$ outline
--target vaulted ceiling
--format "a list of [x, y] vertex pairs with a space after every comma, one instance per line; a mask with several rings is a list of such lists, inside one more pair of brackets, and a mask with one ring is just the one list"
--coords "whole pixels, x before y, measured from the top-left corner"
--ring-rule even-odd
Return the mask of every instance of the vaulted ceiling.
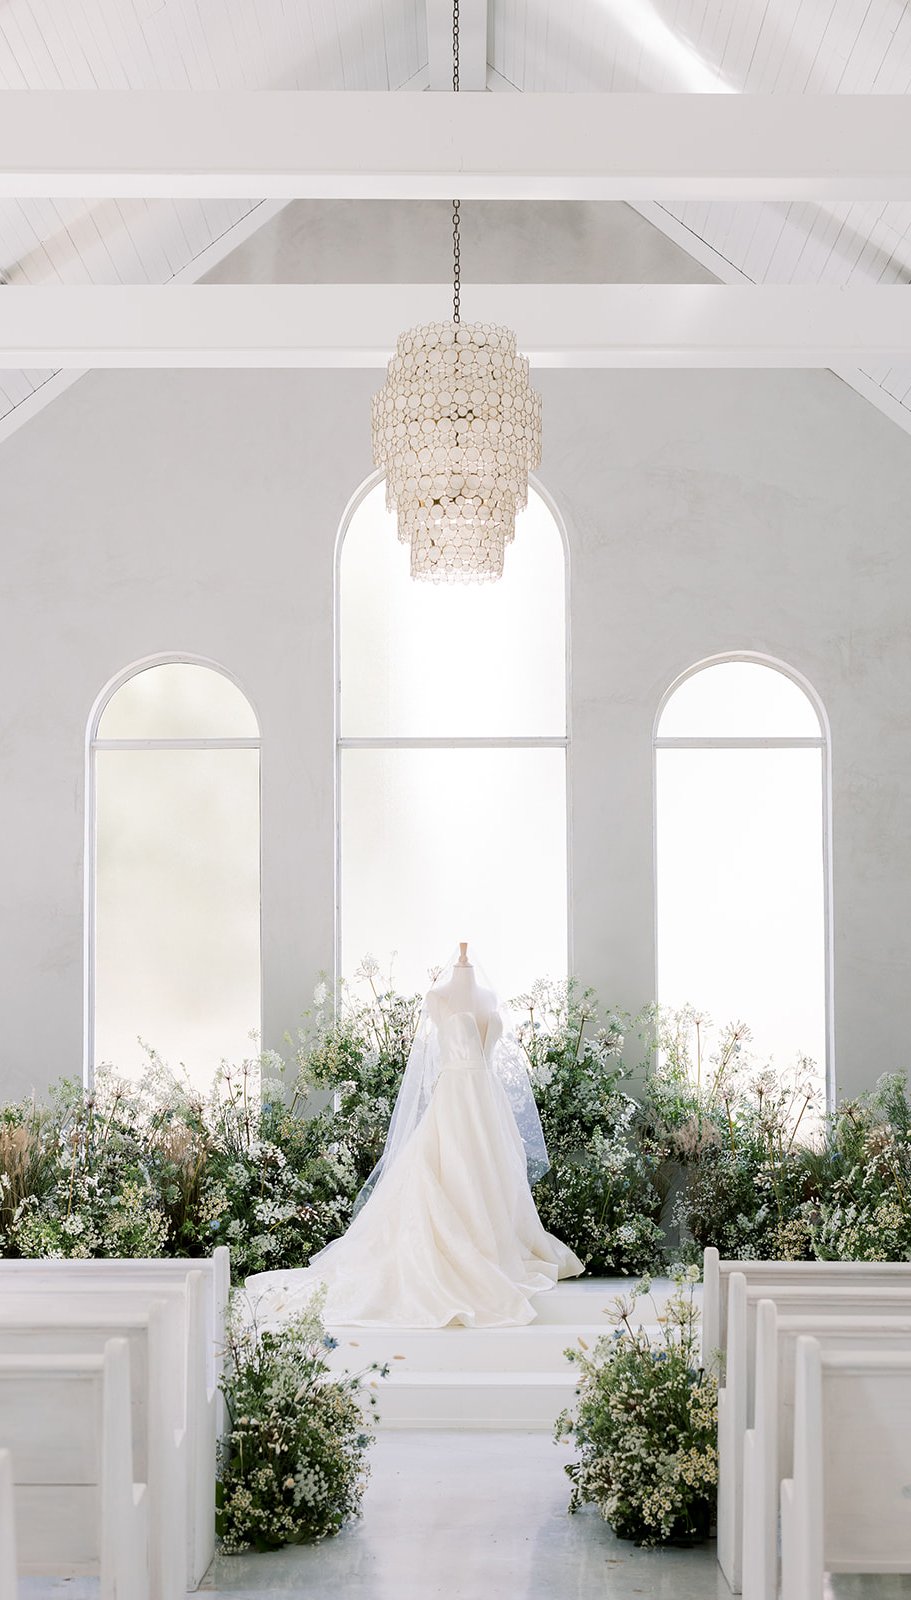
[[[911, 89], [911, 8], [901, 0], [488, 0], [488, 87], [505, 90], [754, 93], [908, 93]], [[438, 35], [449, 0], [0, 0], [0, 89], [187, 89], [242, 88], [421, 89], [427, 85], [428, 36]], [[0, 202], [0, 269], [8, 283], [161, 282], [201, 275], [277, 208], [251, 201], [47, 201]], [[692, 204], [642, 206], [642, 213], [723, 280], [780, 283], [908, 282], [911, 277], [911, 204]], [[911, 373], [869, 366], [856, 386], [911, 430]], [[0, 371], [0, 417], [27, 416], [52, 373]], [[463, 10], [477, 16], [483, 0], [463, 0]]]

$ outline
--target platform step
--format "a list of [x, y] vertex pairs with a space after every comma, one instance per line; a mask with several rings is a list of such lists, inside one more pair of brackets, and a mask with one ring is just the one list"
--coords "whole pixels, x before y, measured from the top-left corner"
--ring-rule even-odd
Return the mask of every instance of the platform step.
[[333, 1369], [356, 1370], [375, 1362], [400, 1372], [446, 1371], [456, 1374], [482, 1371], [502, 1373], [556, 1371], [565, 1367], [565, 1350], [583, 1340], [589, 1349], [612, 1330], [608, 1324], [576, 1327], [556, 1322], [519, 1328], [487, 1329], [448, 1328], [440, 1330], [333, 1330], [340, 1343], [329, 1359]]
[[568, 1364], [564, 1370], [514, 1373], [476, 1371], [470, 1372], [391, 1372], [389, 1379], [379, 1384], [377, 1394], [382, 1428], [550, 1430], [562, 1410], [572, 1403], [576, 1386], [573, 1370]]
[[[559, 1413], [573, 1400], [577, 1369], [566, 1359], [565, 1350], [582, 1342], [590, 1349], [614, 1331], [613, 1302], [618, 1294], [629, 1294], [632, 1281], [583, 1279], [561, 1283], [548, 1293], [535, 1297], [536, 1321], [523, 1327], [417, 1329], [333, 1327], [338, 1343], [329, 1360], [334, 1370], [358, 1371], [373, 1364], [390, 1366], [390, 1378], [377, 1386], [382, 1427], [550, 1429]], [[654, 1335], [671, 1285], [665, 1280], [656, 1282], [652, 1298], [639, 1301], [639, 1320]]]

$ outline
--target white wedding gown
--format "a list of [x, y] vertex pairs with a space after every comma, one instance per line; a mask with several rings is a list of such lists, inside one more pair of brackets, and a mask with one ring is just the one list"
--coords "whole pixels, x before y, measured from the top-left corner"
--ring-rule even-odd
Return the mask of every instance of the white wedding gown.
[[528, 1183], [525, 1150], [504, 1086], [488, 1063], [475, 1016], [463, 1010], [440, 1023], [441, 1068], [428, 1107], [393, 1166], [384, 1174], [344, 1235], [314, 1257], [309, 1268], [263, 1273], [247, 1279], [247, 1289], [260, 1327], [277, 1326], [310, 1298], [319, 1283], [326, 1286], [325, 1320], [332, 1326], [439, 1328], [452, 1324], [479, 1327], [522, 1325], [535, 1319], [532, 1296], [585, 1269], [570, 1249], [543, 1230]]

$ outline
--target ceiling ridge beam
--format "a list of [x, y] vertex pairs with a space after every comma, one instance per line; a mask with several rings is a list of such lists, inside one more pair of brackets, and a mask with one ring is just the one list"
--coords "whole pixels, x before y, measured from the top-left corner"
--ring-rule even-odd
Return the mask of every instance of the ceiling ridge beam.
[[[197, 286], [142, 286], [14, 287], [0, 291], [0, 366], [77, 368], [172, 367], [383, 367], [402, 327], [448, 317], [448, 284], [224, 285]], [[466, 285], [463, 292], [467, 319], [514, 326], [520, 346], [537, 368], [813, 368], [859, 366], [872, 360], [911, 365], [911, 299], [904, 285], [865, 287], [575, 284]]]
[[0, 92], [0, 198], [82, 197], [311, 198], [451, 198], [650, 200], [911, 200], [911, 96], [515, 94], [406, 94], [371, 91], [168, 91], [20, 92]]

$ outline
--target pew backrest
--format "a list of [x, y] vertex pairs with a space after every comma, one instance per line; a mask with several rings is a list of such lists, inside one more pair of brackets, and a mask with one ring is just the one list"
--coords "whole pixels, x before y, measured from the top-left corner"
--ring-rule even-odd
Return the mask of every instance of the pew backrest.
[[133, 1479], [129, 1392], [129, 1354], [126, 1340], [112, 1338], [98, 1355], [34, 1355], [0, 1356], [0, 1445], [7, 1450], [12, 1461], [19, 1570], [26, 1573], [102, 1576], [102, 1593], [140, 1597], [147, 1588], [147, 1534], [145, 1526], [145, 1486]]
[[825, 1572], [909, 1574], [911, 1564], [911, 1352], [856, 1350], [823, 1351], [817, 1339], [803, 1335], [797, 1343], [793, 1475], [781, 1484], [782, 1538], [782, 1593], [786, 1600], [822, 1600]]
[[13, 1494], [13, 1476], [11, 1455], [8, 1449], [0, 1449], [0, 1600], [18, 1600], [18, 1580], [15, 1517]]
[[854, 1280], [860, 1286], [899, 1286], [906, 1281], [911, 1282], [911, 1262], [743, 1261], [721, 1259], [715, 1247], [707, 1247], [704, 1252], [703, 1273], [703, 1362], [712, 1367], [718, 1353], [726, 1348], [729, 1280], [734, 1272], [741, 1272], [753, 1287], [828, 1283], [836, 1287]]

